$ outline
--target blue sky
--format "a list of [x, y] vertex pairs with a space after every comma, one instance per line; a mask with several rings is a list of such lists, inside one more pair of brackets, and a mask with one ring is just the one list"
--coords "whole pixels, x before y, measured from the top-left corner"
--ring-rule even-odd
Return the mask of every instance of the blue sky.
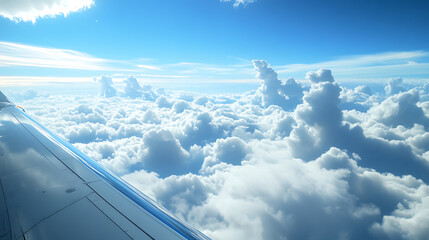
[[[31, 21], [9, 20], [3, 11], [0, 18], [0, 41], [9, 43], [40, 47], [39, 52], [49, 49], [71, 50], [83, 55], [93, 63], [86, 67], [71, 65], [25, 66], [8, 62], [9, 57], [0, 61], [0, 76], [75, 77], [88, 79], [103, 74], [121, 76], [135, 75], [139, 80], [154, 84], [171, 83], [190, 84], [209, 82], [256, 83], [251, 59], [264, 59], [277, 68], [282, 78], [293, 77], [304, 80], [305, 72], [322, 67], [333, 68], [335, 77], [340, 81], [351, 81], [355, 79], [376, 81], [385, 83], [388, 78], [400, 76], [413, 80], [426, 81], [429, 75], [428, 65], [429, 19], [427, 12], [429, 5], [428, 1], [358, 1], [344, 0], [314, 1], [292, 1], [269, 0], [246, 1], [242, 4], [213, 0], [107, 1], [94, 1], [90, 6], [68, 14], [42, 17]], [[335, 75], [335, 67], [323, 63], [358, 57], [359, 63]], [[376, 72], [356, 68], [379, 65], [391, 67], [380, 69]], [[365, 63], [366, 58], [385, 54], [384, 58]], [[51, 54], [51, 59], [64, 60], [69, 56]], [[0, 46], [0, 56], [10, 56], [4, 46]], [[299, 71], [291, 67], [297, 64], [306, 64], [305, 68]], [[34, 52], [24, 51], [20, 56], [33, 56]], [[42, 53], [34, 63], [44, 60]], [[401, 58], [389, 53], [402, 53]], [[416, 62], [419, 66], [408, 66]], [[393, 72], [389, 70], [399, 64]]]

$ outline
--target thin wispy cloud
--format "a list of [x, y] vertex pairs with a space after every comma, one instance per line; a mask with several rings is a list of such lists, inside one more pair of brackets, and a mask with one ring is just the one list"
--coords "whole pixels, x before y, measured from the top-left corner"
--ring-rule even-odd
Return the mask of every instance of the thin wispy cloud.
[[231, 1], [233, 2], [233, 6], [236, 7], [240, 6], [241, 5], [246, 5], [257, 1], [255, 0], [219, 0], [222, 2], [231, 2]]
[[51, 68], [76, 69], [83, 70], [104, 70], [106, 71], [121, 70], [120, 68], [112, 65], [113, 64], [119, 65], [119, 61], [115, 61], [98, 58], [92, 56], [84, 53], [72, 50], [40, 47], [21, 44], [8, 42], [0, 42], [0, 67], [6, 67], [23, 66], [28, 67]]
[[62, 83], [82, 83], [93, 82], [93, 78], [89, 77], [52, 77], [30, 76], [0, 76], [0, 86], [27, 86], [36, 83], [41, 84]]
[[15, 0], [11, 1], [5, 0], [7, 1], [0, 1], [0, 16], [2, 16], [16, 22], [24, 21], [25, 22], [30, 21], [35, 23], [37, 19], [45, 17], [54, 17], [58, 15], [62, 15], [66, 17], [70, 13], [90, 8], [94, 4], [94, 0], [34, 0], [30, 1], [22, 0]]
[[[19, 67], [23, 68], [30, 67], [47, 69], [43, 71], [63, 82], [69, 80], [58, 75], [58, 69], [71, 69], [85, 72], [80, 76], [92, 77], [99, 74], [107, 74], [113, 76], [132, 76], [143, 78], [155, 82], [168, 82], [174, 79], [182, 79], [173, 81], [188, 82], [198, 78], [200, 83], [208, 82], [231, 83], [242, 82], [255, 83], [252, 63], [240, 58], [235, 58], [237, 62], [232, 64], [215, 64], [192, 62], [186, 62], [154, 64], [159, 60], [153, 59], [147, 59], [143, 62], [134, 60], [124, 60], [120, 61], [100, 58], [82, 52], [66, 49], [48, 48], [9, 42], [0, 42], [0, 68], [7, 69]], [[429, 52], [423, 51], [409, 51], [407, 52], [392, 52], [343, 57], [329, 61], [304, 64], [290, 64], [276, 67], [281, 78], [285, 79], [291, 76], [301, 81], [305, 72], [312, 71], [322, 68], [329, 68], [334, 70], [338, 81], [352, 81], [365, 79], [365, 82], [384, 82], [389, 78], [401, 76], [419, 81], [429, 78], [429, 64], [427, 60]], [[30, 78], [35, 82], [44, 82], [40, 75]], [[10, 82], [12, 77], [2, 77]], [[28, 82], [26, 77], [21, 83]], [[94, 71], [89, 73], [83, 71]]]
[[[321, 68], [330, 68], [335, 70], [336, 74], [343, 74], [361, 76], [372, 75], [373, 77], [376, 72], [385, 74], [382, 75], [391, 74], [390, 70], [403, 74], [409, 74], [415, 72], [416, 70], [421, 73], [429, 74], [428, 65], [429, 63], [425, 62], [417, 62], [415, 61], [429, 56], [429, 52], [423, 51], [409, 51], [407, 52], [391, 52], [375, 54], [352, 56], [339, 58], [335, 60], [308, 64], [294, 64], [279, 66], [277, 66], [279, 74], [310, 71]], [[400, 71], [396, 70], [400, 67]], [[406, 71], [408, 68], [410, 71]]]
[[154, 70], [162, 70], [162, 68], [156, 66], [148, 65], [138, 64], [137, 67], [145, 69]]

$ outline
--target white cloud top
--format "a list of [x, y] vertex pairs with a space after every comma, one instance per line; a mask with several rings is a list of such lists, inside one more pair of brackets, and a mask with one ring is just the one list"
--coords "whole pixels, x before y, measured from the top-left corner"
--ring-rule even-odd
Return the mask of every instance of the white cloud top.
[[90, 8], [94, 4], [93, 0], [0, 0], [0, 15], [13, 21], [19, 22], [22, 21], [30, 21], [34, 23], [38, 18], [49, 17], [54, 17], [58, 15], [62, 15], [66, 16], [72, 12], [75, 12], [84, 9]]

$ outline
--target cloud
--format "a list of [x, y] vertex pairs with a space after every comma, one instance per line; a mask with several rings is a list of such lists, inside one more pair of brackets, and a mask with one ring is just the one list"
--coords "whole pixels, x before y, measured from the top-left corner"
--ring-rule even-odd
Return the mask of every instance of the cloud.
[[241, 5], [246, 5], [254, 2], [257, 0], [219, 0], [222, 2], [226, 2], [233, 1], [234, 3], [234, 7], [237, 7]]
[[100, 96], [107, 97], [112, 97], [116, 96], [117, 92], [117, 91], [113, 86], [113, 82], [111, 77], [105, 76], [99, 76], [101, 77], [97, 78], [97, 82], [100, 83]]
[[153, 91], [151, 86], [147, 85], [141, 86], [140, 85], [136, 78], [132, 77], [129, 77], [124, 80], [125, 86], [124, 91], [119, 94], [123, 96], [131, 98], [131, 99], [142, 98], [152, 101], [157, 99], [158, 95], [158, 94]]
[[172, 104], [172, 103], [168, 101], [168, 99], [164, 96], [163, 95], [157, 98], [156, 102], [158, 106], [158, 107], [163, 108], [171, 108]]
[[353, 89], [342, 88], [340, 95], [340, 101], [341, 99], [340, 108], [343, 110], [353, 110], [362, 112], [366, 112], [369, 108], [373, 106], [373, 104], [379, 101], [378, 95], [373, 95], [372, 91], [369, 87], [364, 85], [361, 85]]
[[167, 130], [156, 131], [155, 129], [145, 134], [143, 138], [143, 143], [139, 151], [138, 155], [144, 167], [148, 171], [154, 171], [162, 177], [166, 177], [173, 174], [177, 175], [186, 174], [187, 165], [186, 160], [188, 157], [188, 152], [181, 147], [179, 141], [175, 139], [171, 132]]
[[427, 237], [429, 233], [429, 231], [425, 225], [429, 220], [428, 216], [429, 212], [429, 197], [424, 197], [421, 202], [415, 202], [411, 203], [409, 209], [401, 204], [399, 205], [398, 209], [395, 210], [392, 215], [384, 216], [381, 224], [377, 223], [372, 226], [372, 230], [380, 236], [385, 237], [392, 239], [423, 239]]
[[[298, 79], [303, 74], [309, 71], [314, 71], [315, 69], [326, 68], [332, 70], [335, 74], [337, 81], [344, 82], [357, 82], [361, 83], [366, 82], [372, 82], [383, 83], [387, 80], [400, 75], [406, 78], [408, 82], [422, 82], [427, 80], [428, 70], [429, 64], [427, 60], [428, 52], [424, 51], [410, 51], [406, 52], [388, 52], [364, 55], [348, 56], [342, 57], [329, 61], [306, 64], [292, 64], [275, 67], [281, 75], [284, 74], [291, 74]], [[420, 77], [416, 77], [416, 73], [422, 76]]]
[[175, 102], [172, 108], [176, 113], [182, 113], [185, 109], [189, 108], [189, 104], [186, 101], [180, 100], [176, 102]]
[[126, 85], [124, 91], [124, 95], [134, 99], [134, 98], [141, 97], [143, 93], [142, 92], [142, 88], [134, 77], [128, 77], [124, 82]]
[[64, 15], [65, 17], [70, 13], [90, 8], [94, 4], [93, 0], [30, 0], [32, 1], [24, 0], [16, 0], [12, 1], [0, 1], [0, 15], [13, 21], [19, 22], [24, 20], [24, 22], [29, 21], [35, 23], [37, 19], [45, 17], [54, 17], [58, 15]]
[[340, 72], [367, 66], [371, 66], [375, 67], [381, 63], [381, 62], [386, 64], [380, 66], [382, 67], [392, 65], [396, 66], [397, 62], [405, 63], [409, 64], [409, 61], [413, 59], [417, 59], [425, 57], [429, 55], [429, 53], [424, 51], [410, 51], [406, 52], [390, 52], [374, 54], [362, 55], [350, 56], [344, 57], [334, 60], [311, 64], [292, 64], [278, 67], [280, 73], [286, 72], [290, 72], [311, 71], [312, 69], [325, 68], [335, 69], [336, 71], [340, 70]]
[[28, 86], [44, 84], [61, 83], [88, 83], [93, 82], [93, 78], [91, 77], [58, 77], [26, 76], [0, 76], [0, 86], [4, 87], [17, 86]]
[[17, 93], [15, 93], [7, 94], [9, 99], [10, 99], [14, 102], [17, 101], [23, 101], [33, 99], [39, 97], [47, 97], [50, 95], [48, 94], [44, 94], [42, 95], [37, 92], [33, 90], [25, 90], [25, 91]]
[[272, 105], [276, 105], [280, 106], [286, 110], [291, 110], [295, 108], [302, 100], [303, 92], [302, 86], [298, 83], [292, 78], [288, 79], [286, 82], [283, 82], [278, 79], [278, 75], [269, 65], [266, 61], [254, 60], [253, 62], [255, 69], [257, 73], [257, 78], [262, 80], [262, 86], [258, 89], [262, 96], [262, 104], [266, 107]]
[[419, 124], [423, 126], [427, 129], [429, 129], [429, 118], [425, 116], [423, 109], [417, 105], [419, 101], [419, 95], [418, 91], [414, 90], [409, 91], [404, 93], [400, 93], [392, 96], [388, 98], [378, 105], [372, 108], [369, 112], [373, 117], [375, 119], [384, 124], [394, 127], [401, 125], [405, 127], [410, 128], [414, 126], [414, 124]]
[[[108, 60], [93, 57], [87, 54], [76, 51], [64, 49], [47, 48], [7, 42], [0, 42], [0, 67], [26, 66], [27, 67], [56, 68], [90, 70], [104, 70], [108, 71], [116, 68], [107, 67]], [[15, 3], [15, 1], [10, 1], [11, 3]]]
[[127, 180], [147, 189], [165, 206], [197, 226], [214, 239], [232, 238], [237, 239], [277, 239], [281, 238], [304, 239], [310, 238], [319, 239], [328, 239], [333, 237], [353, 239], [374, 238], [372, 226], [380, 220], [383, 212], [387, 208], [394, 210], [397, 204], [405, 199], [412, 201], [426, 195], [420, 192], [414, 196], [413, 192], [425, 189], [427, 186], [411, 178], [389, 176], [359, 168], [356, 161], [343, 151], [333, 148], [312, 162], [305, 163], [296, 159], [288, 158], [287, 150], [282, 150], [260, 144], [250, 159], [251, 163], [238, 167], [231, 166], [210, 176], [186, 175], [174, 176], [164, 179], [155, 179], [143, 171], [124, 176]]
[[314, 83], [325, 82], [334, 82], [334, 79], [330, 70], [324, 69], [320, 69], [316, 72], [311, 71], [306, 74], [306, 79], [307, 79]]
[[[380, 172], [388, 172], [401, 175], [409, 174], [428, 181], [426, 173], [429, 169], [429, 163], [419, 156], [414, 155], [410, 146], [402, 142], [388, 141], [364, 136], [363, 129], [359, 126], [352, 127], [348, 124], [343, 124], [343, 114], [339, 107], [340, 99], [339, 101], [340, 88], [337, 83], [327, 82], [313, 84], [309, 92], [306, 92], [304, 96], [304, 103], [298, 106], [295, 112], [297, 118], [313, 128], [301, 128], [302, 133], [296, 133], [290, 141], [291, 145], [295, 147], [294, 152], [299, 156], [311, 158], [317, 155], [333, 146], [341, 148], [357, 154], [362, 158], [360, 162], [361, 166], [373, 168]], [[316, 151], [313, 152], [314, 155], [302, 156], [302, 152], [307, 155], [304, 150], [300, 145], [307, 146], [312, 146]], [[413, 100], [405, 97], [408, 101], [403, 100], [412, 104]], [[416, 109], [418, 113], [422, 109]], [[381, 162], [380, 159], [387, 159]]]
[[[238, 59], [235, 64], [214, 64], [182, 62], [157, 65], [149, 63], [155, 59], [145, 59], [145, 64], [141, 64], [141, 60], [121, 60], [105, 59], [69, 49], [59, 49], [35, 46], [10, 42], [0, 42], [0, 67], [9, 68], [17, 67], [24, 70], [29, 67], [45, 68], [44, 72], [49, 72], [50, 77], [38, 76], [0, 76], [0, 85], [13, 86], [21, 84], [31, 84], [51, 82], [88, 82], [89, 77], [66, 77], [60, 76], [55, 72], [57, 68], [66, 69], [75, 69], [81, 71], [81, 76], [88, 76], [87, 71], [94, 71], [93, 75], [99, 75], [104, 70], [116, 79], [124, 79], [131, 75], [139, 80], [144, 78], [146, 83], [180, 83], [192, 85], [192, 87], [203, 88], [207, 85], [214, 86], [224, 91], [223, 84], [247, 84], [249, 90], [259, 82], [252, 76], [252, 61]], [[336, 80], [340, 82], [363, 82], [380, 83], [399, 75], [403, 76], [407, 82], [417, 83], [427, 81], [429, 65], [427, 61], [428, 52], [422, 51], [410, 51], [408, 52], [392, 52], [355, 56], [346, 56], [330, 61], [311, 64], [293, 64], [274, 67], [280, 75], [280, 77], [285, 79], [282, 84], [289, 85], [290, 93], [280, 93], [280, 95], [286, 94], [293, 98], [294, 87], [299, 87], [299, 83], [308, 71], [313, 71], [323, 68], [328, 68], [335, 72]], [[163, 70], [163, 74], [159, 74], [158, 70]], [[227, 88], [228, 91], [233, 91], [233, 88]]]
[[163, 70], [159, 67], [150, 65], [146, 65], [138, 64], [137, 67], [145, 69], [154, 70]]
[[386, 85], [385, 90], [387, 95], [393, 95], [402, 92], [406, 91], [406, 89], [404, 85], [402, 84], [403, 80], [402, 78], [392, 78], [394, 79], [390, 79], [387, 86]]
[[215, 154], [214, 155], [219, 161], [234, 165], [241, 165], [241, 163], [249, 152], [249, 150], [246, 145], [245, 142], [240, 139], [236, 137], [232, 137], [230, 138], [222, 139], [218, 139], [215, 144], [214, 150]]
[[[351, 89], [335, 81], [327, 69], [306, 74], [313, 80], [305, 88], [293, 80], [282, 81], [266, 61], [254, 61], [256, 74], [262, 85], [247, 93], [238, 95], [224, 94], [207, 95], [165, 90], [156, 90], [129, 79], [114, 82], [108, 77], [99, 77], [102, 95], [97, 96], [42, 96], [35, 94], [19, 103], [32, 115], [37, 116], [44, 125], [75, 145], [96, 161], [125, 179], [178, 216], [192, 224], [213, 239], [426, 239], [428, 222], [427, 214], [429, 191], [429, 152], [427, 122], [429, 115], [428, 93], [426, 85], [406, 86], [410, 89], [390, 96], [363, 85]], [[152, 93], [154, 97], [146, 97], [145, 93]]]
[[216, 139], [220, 138], [225, 135], [221, 125], [213, 122], [213, 118], [208, 112], [204, 112], [197, 115], [195, 119], [190, 120], [192, 121], [187, 122], [183, 129], [178, 135], [178, 137], [182, 143], [182, 144], [186, 149], [190, 147], [195, 144], [196, 145], [203, 146], [208, 143], [216, 141]]

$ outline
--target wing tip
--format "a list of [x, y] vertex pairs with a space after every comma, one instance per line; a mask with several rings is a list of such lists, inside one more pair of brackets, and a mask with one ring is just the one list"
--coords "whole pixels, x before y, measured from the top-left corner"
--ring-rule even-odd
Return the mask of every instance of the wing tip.
[[2, 91], [0, 91], [0, 103], [12, 103], [12, 101], [11, 101], [4, 95]]

